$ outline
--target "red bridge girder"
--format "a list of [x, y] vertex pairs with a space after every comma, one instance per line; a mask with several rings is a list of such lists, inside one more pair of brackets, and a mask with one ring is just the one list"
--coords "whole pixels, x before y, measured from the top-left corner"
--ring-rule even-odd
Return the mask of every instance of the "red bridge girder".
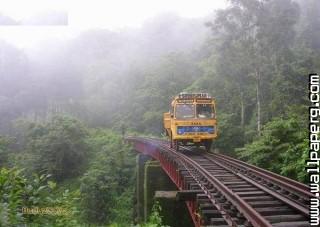
[[[168, 143], [162, 140], [147, 138], [130, 137], [126, 139], [131, 142], [137, 151], [150, 156], [159, 161], [161, 166], [180, 191], [185, 190], [193, 190], [187, 193], [193, 193], [197, 191], [196, 196], [188, 197], [186, 204], [195, 226], [198, 227], [204, 225], [242, 226], [271, 227], [272, 223], [276, 223], [280, 226], [309, 226], [309, 221], [308, 198], [313, 197], [307, 186], [243, 162], [223, 155], [213, 154], [199, 154], [199, 151], [193, 152], [191, 149], [183, 148], [188, 154], [177, 152], [168, 145]], [[266, 202], [264, 198], [258, 199], [254, 197], [254, 205], [248, 201], [247, 195], [250, 191], [257, 195], [267, 195], [272, 199]], [[279, 210], [271, 208], [270, 204], [285, 206], [286, 214], [279, 213]], [[257, 208], [263, 208], [269, 212], [259, 212]], [[197, 214], [201, 212], [201, 216]]]
[[[162, 168], [166, 173], [179, 190], [188, 190], [186, 182], [184, 182], [184, 179], [180, 174], [179, 168], [177, 163], [172, 156], [166, 154], [169, 154], [162, 151], [161, 147], [155, 145], [146, 141], [141, 141], [141, 139], [130, 138], [126, 139], [131, 142], [135, 150], [143, 154], [150, 156], [155, 159], [158, 160]], [[202, 222], [200, 216], [197, 212], [197, 205], [195, 199], [190, 201], [186, 201], [187, 208], [192, 219], [195, 227], [200, 227]]]

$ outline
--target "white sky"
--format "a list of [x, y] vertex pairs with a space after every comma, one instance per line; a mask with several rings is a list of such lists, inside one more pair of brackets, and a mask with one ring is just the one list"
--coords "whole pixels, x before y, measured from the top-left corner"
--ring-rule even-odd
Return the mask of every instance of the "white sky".
[[0, 39], [3, 38], [21, 47], [26, 47], [34, 45], [39, 41], [54, 38], [66, 38], [71, 37], [78, 32], [90, 28], [107, 28], [112, 30], [116, 30], [127, 27], [137, 27], [142, 26], [143, 22], [163, 12], [174, 12], [183, 17], [193, 18], [194, 17], [202, 17], [212, 13], [215, 9], [224, 8], [226, 5], [226, 0], [0, 0], [0, 11], [13, 19], [20, 20], [31, 16], [42, 11], [49, 10], [56, 10], [68, 12], [69, 20], [68, 26], [0, 26]]

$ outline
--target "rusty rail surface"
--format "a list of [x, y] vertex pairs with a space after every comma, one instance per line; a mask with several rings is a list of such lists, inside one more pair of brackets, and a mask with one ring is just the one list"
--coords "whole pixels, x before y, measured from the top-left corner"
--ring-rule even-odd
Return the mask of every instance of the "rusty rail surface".
[[186, 202], [190, 214], [195, 226], [212, 226], [223, 227], [227, 226], [264, 227], [268, 226], [289, 227], [300, 227], [309, 226], [308, 215], [308, 199], [314, 195], [310, 193], [308, 186], [270, 172], [230, 157], [218, 154], [210, 154], [203, 151], [182, 147], [181, 152], [177, 152], [173, 149], [171, 149], [167, 141], [157, 139], [133, 137], [128, 137], [127, 140], [133, 144], [135, 149], [140, 152], [151, 156], [159, 161], [164, 170], [175, 184], [179, 190], [186, 192], [195, 192], [196, 196]]

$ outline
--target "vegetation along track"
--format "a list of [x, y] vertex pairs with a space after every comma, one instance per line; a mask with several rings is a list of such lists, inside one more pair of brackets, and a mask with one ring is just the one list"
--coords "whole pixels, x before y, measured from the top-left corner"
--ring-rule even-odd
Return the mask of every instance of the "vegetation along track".
[[202, 226], [215, 226], [219, 227], [228, 226], [257, 226], [300, 227], [309, 226], [308, 215], [308, 202], [310, 197], [314, 195], [309, 192], [309, 188], [305, 185], [238, 160], [223, 155], [206, 153], [203, 151], [182, 147], [180, 152], [171, 149], [168, 142], [160, 140], [151, 139], [147, 139], [149, 143], [160, 146], [163, 152], [167, 152], [178, 164], [178, 168], [181, 176], [186, 184], [185, 189], [195, 192], [195, 197], [197, 204], [197, 209], [202, 221]]

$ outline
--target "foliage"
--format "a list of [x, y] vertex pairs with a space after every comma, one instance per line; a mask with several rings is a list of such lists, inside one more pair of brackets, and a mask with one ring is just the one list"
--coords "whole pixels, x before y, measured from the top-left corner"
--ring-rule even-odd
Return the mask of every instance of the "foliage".
[[237, 152], [241, 158], [253, 164], [291, 178], [306, 182], [306, 175], [304, 170], [304, 166], [308, 153], [307, 127], [301, 119], [301, 117], [291, 116], [285, 119], [283, 118], [276, 118], [266, 124], [262, 132], [262, 136], [253, 142], [247, 145], [243, 148], [237, 149]]
[[23, 221], [23, 217], [21, 211], [22, 206], [23, 202], [22, 200], [24, 192], [26, 194], [25, 187], [25, 179], [19, 176], [20, 172], [16, 170], [8, 170], [3, 167], [0, 171], [0, 196], [1, 194], [0, 201], [0, 220], [1, 226], [7, 226], [11, 224], [15, 225]]
[[1, 136], [0, 134], [0, 166], [1, 166], [5, 165], [8, 161], [8, 157], [10, 152], [9, 147], [9, 145], [13, 143], [12, 139], [7, 137], [8, 136]]
[[87, 154], [87, 147], [85, 141], [87, 134], [86, 128], [84, 126], [81, 122], [68, 116], [61, 115], [57, 115], [47, 122], [42, 124], [38, 123], [30, 123], [27, 132], [27, 149], [26, 164], [32, 166], [31, 170], [38, 172], [44, 172], [48, 174], [52, 174], [55, 179], [59, 181], [70, 177], [79, 175], [81, 173], [81, 169], [85, 162]]
[[105, 224], [110, 222], [115, 219], [122, 223], [129, 223], [130, 216], [125, 216], [132, 212], [132, 187], [134, 180], [134, 173], [133, 169], [135, 164], [134, 157], [127, 144], [124, 144], [120, 136], [116, 135], [110, 131], [106, 130], [94, 130], [88, 140], [88, 143], [92, 151], [96, 153], [90, 164], [90, 167], [81, 179], [81, 184], [80, 188], [81, 194], [81, 198], [82, 214], [86, 222], [100, 224]]
[[236, 120], [236, 118], [234, 114], [220, 114], [219, 117], [218, 134], [218, 138], [214, 143], [214, 147], [215, 147], [222, 151], [220, 152], [232, 154], [232, 152], [234, 148], [243, 146], [244, 142], [243, 137], [245, 136], [244, 135], [243, 131], [239, 125], [238, 127], [235, 118]]
[[[66, 190], [61, 197], [53, 198], [52, 195], [55, 189], [55, 183], [48, 180], [49, 175], [43, 175], [39, 176], [34, 174], [31, 179], [28, 179], [22, 174], [23, 170], [2, 168], [0, 171], [0, 226], [14, 226], [31, 223], [35, 226], [79, 226], [75, 216], [78, 212], [74, 202], [77, 198], [77, 193], [75, 192], [70, 193]], [[64, 209], [65, 212], [57, 213], [55, 215], [43, 214], [27, 214], [22, 210], [26, 208], [30, 209], [35, 208]]]
[[[132, 223], [133, 217], [133, 210], [132, 208], [134, 191], [132, 186], [131, 186], [118, 196], [115, 200], [114, 206], [111, 208], [110, 213], [111, 220], [119, 225], [128, 226], [129, 223]], [[127, 208], [130, 207], [130, 209]]]
[[162, 122], [163, 112], [168, 111], [170, 107], [170, 101], [175, 95], [182, 91], [194, 81], [201, 72], [198, 66], [193, 62], [193, 58], [182, 53], [172, 53], [161, 57], [157, 61], [146, 68], [143, 75], [144, 76], [144, 80], [134, 88], [130, 99], [125, 98], [127, 110], [123, 116], [127, 115], [126, 124], [135, 130], [141, 132], [155, 134], [160, 134], [163, 130]]
[[[14, 185], [10, 186], [10, 190], [18, 190], [18, 194], [10, 199], [11, 204], [1, 203], [1, 214], [3, 223], [32, 223], [36, 226], [79, 226], [79, 220], [83, 220], [89, 223], [104, 224], [115, 221], [119, 224], [126, 226], [130, 224], [133, 204], [134, 166], [135, 162], [134, 155], [130, 150], [128, 145], [124, 144], [121, 137], [108, 130], [99, 129], [90, 131], [79, 121], [67, 116], [55, 116], [49, 121], [42, 123], [23, 122], [21, 129], [27, 149], [17, 154], [16, 161], [21, 166], [26, 166], [25, 176], [17, 172], [15, 176]], [[26, 215], [21, 216], [21, 207], [58, 207], [69, 211], [68, 215], [56, 217], [52, 216]], [[48, 180], [48, 173], [53, 174], [60, 184]], [[84, 168], [88, 168], [82, 178], [76, 178]], [[39, 177], [31, 172], [47, 173]], [[85, 165], [83, 158], [87, 158], [90, 165]], [[79, 172], [75, 173], [70, 173], [70, 167]], [[9, 177], [3, 173], [7, 185]], [[60, 182], [67, 177], [68, 181]], [[81, 186], [78, 191], [76, 185]], [[75, 186], [70, 185], [71, 180]], [[17, 213], [17, 217], [11, 216]], [[72, 192], [68, 188], [73, 188]], [[19, 212], [14, 212], [19, 208]], [[24, 200], [21, 198], [29, 198]]]
[[161, 209], [161, 208], [158, 202], [155, 202], [154, 206], [153, 204], [152, 212], [149, 218], [149, 222], [147, 224], [148, 227], [150, 226], [151, 227], [155, 227], [162, 226], [162, 219], [160, 215]]
[[147, 222], [140, 225], [135, 226], [137, 227], [169, 227], [162, 224], [162, 218], [160, 214], [162, 209], [158, 201], [155, 201], [155, 202], [152, 208], [152, 211]]

